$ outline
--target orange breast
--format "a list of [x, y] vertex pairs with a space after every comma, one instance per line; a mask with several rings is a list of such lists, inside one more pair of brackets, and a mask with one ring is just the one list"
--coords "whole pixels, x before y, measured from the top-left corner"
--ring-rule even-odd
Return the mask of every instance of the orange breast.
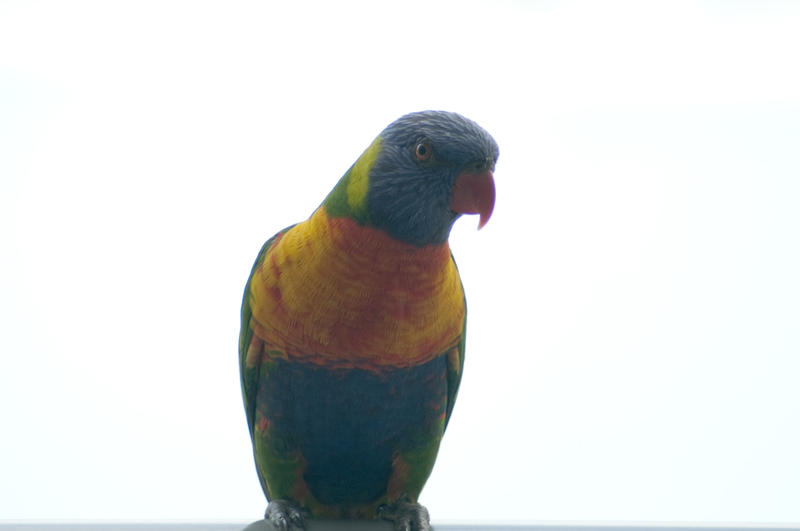
[[461, 336], [465, 311], [462, 287], [447, 244], [419, 247], [396, 241], [380, 230], [362, 226], [347, 218], [330, 218], [321, 206], [311, 218], [287, 231], [271, 249], [251, 279], [249, 297], [253, 318], [251, 325], [256, 336], [265, 343], [265, 350], [271, 355], [328, 366], [374, 368], [386, 366], [403, 367], [426, 362], [456, 346]]

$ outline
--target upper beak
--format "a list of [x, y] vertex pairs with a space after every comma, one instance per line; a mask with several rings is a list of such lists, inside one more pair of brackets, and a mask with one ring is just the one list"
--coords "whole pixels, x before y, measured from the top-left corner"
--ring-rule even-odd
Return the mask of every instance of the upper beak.
[[457, 213], [466, 214], [480, 214], [478, 229], [482, 228], [490, 218], [495, 204], [495, 188], [491, 169], [479, 173], [463, 172], [456, 178], [451, 195], [450, 208]]

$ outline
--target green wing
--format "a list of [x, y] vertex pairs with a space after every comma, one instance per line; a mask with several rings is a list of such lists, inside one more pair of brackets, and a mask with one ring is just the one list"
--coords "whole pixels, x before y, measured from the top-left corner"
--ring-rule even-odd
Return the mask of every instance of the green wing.
[[[454, 406], [461, 380], [463, 369], [465, 352], [467, 313], [466, 297], [464, 303], [465, 312], [460, 341], [456, 348], [456, 351], [448, 356], [447, 369], [447, 398], [445, 422], [445, 430], [448, 423]], [[451, 258], [457, 269], [457, 266], [451, 252]]]
[[253, 331], [250, 323], [252, 315], [249, 298], [250, 283], [254, 273], [263, 262], [267, 253], [281, 235], [293, 226], [290, 226], [276, 234], [263, 245], [254, 263], [244, 291], [241, 313], [241, 325], [239, 339], [239, 362], [242, 391], [248, 426], [252, 438], [254, 434], [256, 399], [260, 368], [260, 364], [247, 368], [245, 362], [247, 351], [252, 339]]

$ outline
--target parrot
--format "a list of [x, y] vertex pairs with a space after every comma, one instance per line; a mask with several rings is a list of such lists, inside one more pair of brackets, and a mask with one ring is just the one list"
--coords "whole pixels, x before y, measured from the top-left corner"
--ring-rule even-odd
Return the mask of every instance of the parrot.
[[244, 290], [239, 341], [241, 387], [258, 478], [268, 502], [264, 518], [280, 530], [304, 529], [307, 519], [390, 519], [395, 530], [430, 531], [430, 514], [417, 500], [430, 474], [453, 409], [462, 375], [465, 349], [466, 301], [459, 273], [448, 243], [451, 227], [462, 214], [479, 214], [479, 230], [488, 222], [495, 205], [494, 169], [500, 151], [493, 137], [478, 124], [457, 113], [433, 110], [408, 113], [388, 125], [354, 162], [308, 219], [283, 229], [265, 242], [258, 254]]

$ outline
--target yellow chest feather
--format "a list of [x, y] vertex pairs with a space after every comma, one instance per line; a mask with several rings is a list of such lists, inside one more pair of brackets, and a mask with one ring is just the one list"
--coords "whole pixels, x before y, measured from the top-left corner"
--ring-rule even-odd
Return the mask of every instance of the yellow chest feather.
[[464, 298], [459, 276], [447, 244], [419, 247], [396, 241], [380, 230], [362, 226], [347, 218], [330, 218], [321, 206], [310, 219], [290, 229], [273, 245], [252, 277], [248, 294], [253, 316], [251, 327], [270, 355], [336, 367], [401, 367], [423, 363], [457, 346], [461, 338], [465, 314]]

